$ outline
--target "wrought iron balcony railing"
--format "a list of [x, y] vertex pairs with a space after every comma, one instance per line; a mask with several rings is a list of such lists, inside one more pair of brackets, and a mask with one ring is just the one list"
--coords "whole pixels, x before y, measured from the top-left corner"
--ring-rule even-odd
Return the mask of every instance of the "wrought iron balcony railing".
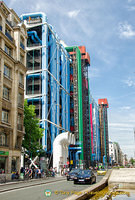
[[20, 47], [24, 50], [25, 50], [25, 47], [23, 43], [21, 41], [20, 43]]
[[6, 31], [5, 34], [13, 43], [13, 39], [11, 35]]

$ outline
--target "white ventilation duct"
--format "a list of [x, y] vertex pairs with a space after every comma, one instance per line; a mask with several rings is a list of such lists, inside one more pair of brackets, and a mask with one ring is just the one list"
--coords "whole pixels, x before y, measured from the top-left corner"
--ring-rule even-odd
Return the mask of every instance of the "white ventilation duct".
[[68, 146], [71, 144], [75, 144], [75, 138], [73, 134], [68, 132], [64, 132], [64, 133], [59, 134], [55, 139], [53, 143], [53, 168], [57, 168], [57, 172], [60, 172], [61, 167], [65, 165], [67, 165], [68, 150]]

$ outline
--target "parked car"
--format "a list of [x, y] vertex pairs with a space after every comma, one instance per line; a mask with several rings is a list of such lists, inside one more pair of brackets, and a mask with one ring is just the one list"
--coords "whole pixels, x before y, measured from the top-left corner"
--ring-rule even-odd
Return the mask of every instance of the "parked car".
[[78, 176], [76, 175], [82, 170], [80, 168], [76, 168], [78, 169], [74, 168], [66, 175], [67, 177], [67, 181], [72, 180], [74, 180], [74, 177]]
[[80, 171], [76, 177], [74, 179], [74, 184], [79, 183], [86, 183], [91, 184], [96, 183], [96, 177], [94, 173], [93, 174], [92, 170], [83, 170], [81, 171]]
[[107, 171], [104, 169], [101, 169], [97, 170], [97, 175], [101, 175], [101, 176], [106, 174]]

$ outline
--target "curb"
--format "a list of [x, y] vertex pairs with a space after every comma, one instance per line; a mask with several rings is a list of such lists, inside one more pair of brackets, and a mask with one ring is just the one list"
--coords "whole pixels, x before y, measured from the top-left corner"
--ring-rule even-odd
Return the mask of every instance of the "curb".
[[[53, 178], [51, 177], [45, 177], [47, 178], [34, 179], [26, 180], [12, 181], [11, 183], [11, 181], [3, 183], [0, 183], [0, 187], [3, 186], [16, 184], [25, 183], [37, 181], [46, 180], [50, 178]], [[63, 178], [65, 177], [59, 176], [55, 176], [55, 178]]]
[[76, 194], [73, 195], [67, 198], [63, 199], [64, 200], [83, 200], [93, 197], [96, 192], [101, 190], [107, 186], [108, 184], [108, 180], [110, 175], [112, 171], [113, 170], [108, 170], [108, 171], [101, 181], [90, 187], [86, 189], [79, 192], [78, 191], [78, 195]]
[[[48, 180], [50, 181], [35, 183], [34, 185], [34, 181], [22, 182], [24, 181], [20, 182], [23, 183], [29, 183], [27, 182], [32, 183], [33, 182], [33, 184], [23, 186], [15, 187], [7, 189], [4, 189], [0, 191], [0, 193], [1, 193], [14, 190], [16, 189], [17, 191], [17, 189], [26, 188], [33, 186], [34, 188], [34, 186], [47, 184], [53, 182], [58, 182], [66, 179], [64, 178], [66, 177], [62, 177], [62, 178], [54, 180]], [[16, 182], [13, 184], [17, 184], [19, 182]], [[6, 184], [3, 185], [6, 186]], [[11, 183], [10, 185], [12, 185]]]

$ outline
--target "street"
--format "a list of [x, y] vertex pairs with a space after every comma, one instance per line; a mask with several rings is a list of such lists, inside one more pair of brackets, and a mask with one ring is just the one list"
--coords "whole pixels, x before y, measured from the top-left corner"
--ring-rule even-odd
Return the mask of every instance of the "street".
[[[39, 181], [39, 185], [34, 185], [34, 180], [33, 183], [26, 183], [20, 184], [22, 183], [14, 184], [9, 186], [9, 185], [4, 186], [0, 186], [0, 191], [7, 189], [7, 190], [9, 189], [13, 189], [13, 190], [7, 191], [0, 193], [0, 199], [3, 200], [42, 200], [46, 199], [53, 200], [61, 200], [73, 194], [85, 189], [91, 185], [78, 185], [80, 184], [74, 185], [73, 181], [67, 181], [67, 180], [60, 177], [61, 178], [56, 178], [48, 180], [45, 180], [40, 183]], [[51, 196], [46, 196], [45, 193], [46, 189], [47, 190], [51, 192]], [[98, 183], [102, 178], [102, 176], [96, 178]], [[25, 187], [23, 188], [18, 188], [20, 187]], [[55, 180], [56, 179], [56, 182], [54, 182]], [[31, 185], [28, 187], [26, 186]], [[15, 189], [12, 188], [17, 188]]]

